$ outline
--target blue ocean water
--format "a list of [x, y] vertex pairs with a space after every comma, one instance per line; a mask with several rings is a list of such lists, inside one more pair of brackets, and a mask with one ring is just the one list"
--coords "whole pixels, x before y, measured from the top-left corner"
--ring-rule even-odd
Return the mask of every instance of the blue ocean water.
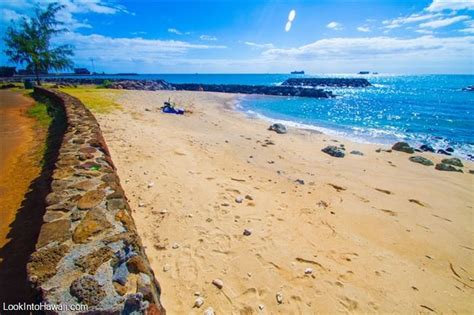
[[[370, 75], [366, 76], [339, 74], [335, 75], [323, 75], [319, 77], [365, 77], [374, 85], [368, 88], [326, 89], [331, 90], [338, 96], [333, 99], [319, 99], [292, 97], [246, 96], [241, 98], [238, 108], [246, 113], [271, 120], [278, 120], [294, 126], [319, 130], [329, 134], [344, 136], [356, 141], [372, 143], [389, 144], [402, 140], [414, 145], [429, 144], [438, 149], [454, 148], [454, 155], [466, 158], [470, 155], [474, 155], [474, 92], [461, 91], [463, 87], [474, 85], [474, 75]], [[288, 74], [155, 74], [126, 77], [130, 79], [162, 79], [174, 83], [251, 84], [258, 85], [276, 85], [293, 76]], [[309, 76], [304, 77], [317, 77], [319, 75]]]

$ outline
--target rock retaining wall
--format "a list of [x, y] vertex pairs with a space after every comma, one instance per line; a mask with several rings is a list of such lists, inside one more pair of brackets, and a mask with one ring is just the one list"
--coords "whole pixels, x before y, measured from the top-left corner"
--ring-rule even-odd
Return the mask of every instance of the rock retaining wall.
[[93, 115], [78, 99], [56, 90], [40, 88], [35, 88], [35, 93], [51, 100], [52, 106], [64, 111], [67, 121], [67, 129], [64, 135], [53, 175], [50, 194], [46, 198], [47, 206], [35, 251], [31, 256], [27, 268], [29, 280], [38, 293], [39, 301], [50, 304], [86, 304], [90, 313], [129, 314], [134, 312], [153, 314], [166, 314], [160, 302], [160, 287], [151, 269], [135, 227], [130, 208], [116, 172], [98, 123]]

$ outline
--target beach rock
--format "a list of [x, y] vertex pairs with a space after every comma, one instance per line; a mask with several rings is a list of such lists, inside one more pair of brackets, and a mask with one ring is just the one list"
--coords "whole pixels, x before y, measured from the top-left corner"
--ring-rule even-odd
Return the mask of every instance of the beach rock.
[[444, 159], [440, 162], [442, 163], [459, 167], [464, 167], [463, 163], [462, 162], [459, 158], [446, 158], [448, 159]]
[[69, 251], [69, 247], [65, 245], [60, 245], [56, 246], [49, 246], [45, 248], [35, 252], [31, 255], [30, 259], [27, 265], [27, 270], [30, 277], [35, 277], [35, 284], [39, 285], [49, 279], [57, 273], [56, 269], [57, 265], [60, 261]]
[[287, 129], [283, 124], [279, 123], [276, 123], [272, 125], [267, 129], [273, 131], [274, 131], [279, 134], [285, 134], [287, 133]]
[[414, 150], [408, 143], [404, 142], [396, 142], [392, 147], [393, 150], [398, 151], [399, 151], [411, 154], [414, 153]]
[[82, 196], [79, 200], [77, 204], [77, 207], [82, 210], [86, 209], [90, 209], [98, 205], [104, 199], [105, 195], [104, 191], [98, 190], [91, 190], [93, 191], [89, 191]]
[[450, 147], [446, 148], [446, 151], [450, 153], [453, 153], [454, 151], [454, 149]]
[[57, 220], [49, 223], [44, 223], [41, 228], [37, 243], [35, 248], [40, 248], [52, 242], [58, 242], [60, 243], [70, 238], [71, 234], [70, 228], [71, 224], [70, 225], [70, 220], [66, 219], [61, 220]]
[[266, 307], [262, 304], [259, 304], [258, 306], [259, 310], [262, 310]]
[[241, 196], [237, 196], [235, 199], [235, 202], [240, 203], [242, 203], [244, 199], [245, 198]]
[[427, 166], [431, 166], [435, 164], [430, 160], [426, 158], [419, 156], [413, 156], [409, 158], [410, 161], [421, 164]]
[[245, 197], [245, 199], [250, 200], [251, 201], [255, 199], [250, 195], [248, 193]]
[[425, 144], [424, 144], [420, 146], [420, 150], [426, 152], [433, 152], [434, 154], [435, 150], [432, 146]]
[[350, 152], [350, 154], [362, 156], [365, 154], [363, 153], [362, 152], [357, 150], [356, 150], [354, 150]]
[[295, 181], [297, 184], [304, 185], [305, 183], [303, 179], [296, 179]]
[[88, 242], [89, 238], [95, 235], [105, 231], [112, 227], [110, 223], [107, 219], [104, 213], [100, 209], [96, 208], [95, 209], [88, 211], [86, 215], [75, 229], [72, 238], [75, 243], [84, 243]]
[[248, 228], [244, 229], [243, 234], [243, 235], [248, 236], [250, 236], [252, 233], [252, 229], [246, 229]]
[[78, 299], [79, 302], [85, 304], [89, 306], [94, 306], [99, 304], [106, 295], [105, 291], [102, 288], [96, 280], [90, 275], [86, 275], [75, 280], [71, 283], [70, 288], [70, 294]]
[[220, 279], [214, 279], [212, 282], [212, 284], [218, 288], [218, 289], [222, 289], [224, 285], [224, 282]]
[[469, 170], [470, 175], [471, 174], [474, 174], [474, 170]]
[[311, 268], [306, 268], [304, 272], [306, 275], [309, 275], [313, 273], [313, 269]]
[[442, 149], [438, 149], [437, 152], [439, 154], [447, 155], [449, 156], [452, 155], [448, 152]]
[[283, 302], [283, 297], [282, 293], [278, 292], [276, 295], [276, 300], [278, 304], [282, 304]]
[[463, 171], [459, 169], [457, 169], [451, 165], [442, 163], [438, 163], [437, 165], [436, 163], [435, 169], [442, 171], [459, 172], [461, 172], [462, 174]]
[[204, 315], [215, 315], [215, 312], [213, 308], [211, 307], [209, 307], [209, 308], [205, 310]]
[[199, 308], [204, 304], [204, 299], [201, 297], [197, 297], [194, 303], [194, 307]]
[[112, 250], [107, 247], [103, 247], [87, 255], [83, 256], [76, 260], [75, 265], [79, 267], [82, 271], [93, 275], [100, 266], [104, 263], [108, 261], [113, 258], [113, 254]]
[[324, 148], [323, 147], [322, 152], [323, 152], [334, 157], [341, 158], [342, 158], [346, 155], [345, 154], [341, 148], [336, 146], [328, 146]]

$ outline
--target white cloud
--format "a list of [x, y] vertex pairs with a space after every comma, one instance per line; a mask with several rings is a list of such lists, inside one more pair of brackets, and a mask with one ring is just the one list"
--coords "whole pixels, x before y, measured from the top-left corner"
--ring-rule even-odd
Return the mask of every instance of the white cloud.
[[382, 56], [386, 57], [391, 56], [425, 56], [430, 55], [436, 58], [445, 55], [468, 56], [472, 55], [472, 49], [474, 42], [474, 36], [454, 37], [440, 38], [432, 36], [423, 36], [417, 38], [407, 39], [403, 39], [388, 37], [337, 38], [323, 39], [301, 47], [286, 49], [270, 49], [262, 53], [268, 58], [277, 59], [285, 58], [302, 60], [325, 59], [329, 60], [348, 59], [368, 59]]
[[5, 22], [16, 21], [26, 16], [21, 14], [20, 14], [13, 10], [4, 8], [0, 10], [0, 20]]
[[367, 26], [360, 26], [356, 28], [358, 29], [357, 30], [361, 32], [369, 32], [372, 30]]
[[395, 19], [389, 20], [385, 20], [381, 23], [383, 24], [385, 28], [390, 29], [397, 28], [402, 26], [405, 24], [414, 23], [429, 20], [442, 15], [438, 14], [411, 14], [411, 15], [404, 17], [400, 17]]
[[433, 34], [433, 31], [432, 30], [418, 29], [414, 31], [421, 34]]
[[419, 27], [424, 28], [432, 28], [434, 29], [448, 26], [465, 20], [470, 19], [470, 17], [466, 15], [460, 15], [462, 16], [457, 16], [449, 18], [441, 19], [423, 23], [419, 25]]
[[334, 30], [341, 30], [343, 29], [341, 24], [337, 22], [333, 21], [329, 23], [325, 26], [328, 28]]
[[470, 34], [474, 34], [474, 20], [469, 20], [471, 21], [467, 21], [464, 23], [467, 27], [459, 30], [460, 32]]
[[175, 28], [168, 28], [168, 30], [166, 30], [170, 33], [173, 33], [178, 35], [182, 35], [185, 34]]
[[201, 40], [212, 41], [217, 41], [217, 38], [215, 36], [207, 35], [201, 35], [200, 38]]
[[466, 9], [469, 10], [474, 10], [474, 1], [470, 0], [433, 0], [433, 1], [430, 6], [426, 9], [427, 11], [436, 12], [446, 10], [455, 10], [453, 11]]
[[252, 42], [246, 41], [244, 44], [256, 49], [270, 49], [274, 48], [274, 45], [271, 43], [264, 44], [260, 44]]

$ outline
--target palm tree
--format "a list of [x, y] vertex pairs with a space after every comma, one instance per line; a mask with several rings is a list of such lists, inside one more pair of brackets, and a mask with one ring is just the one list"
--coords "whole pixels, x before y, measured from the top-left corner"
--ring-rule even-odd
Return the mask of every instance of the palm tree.
[[19, 25], [13, 23], [7, 28], [4, 39], [6, 46], [5, 53], [9, 57], [10, 61], [19, 64], [26, 64], [28, 70], [32, 71], [35, 75], [37, 84], [41, 86], [40, 77], [40, 73], [50, 70], [62, 70], [72, 68], [73, 62], [69, 57], [73, 55], [72, 45], [61, 45], [53, 48], [50, 43], [52, 36], [66, 31], [66, 29], [61, 27], [65, 24], [56, 19], [56, 13], [65, 7], [56, 3], [51, 3], [43, 10], [38, 5], [35, 9], [33, 17], [29, 18], [23, 18]]

